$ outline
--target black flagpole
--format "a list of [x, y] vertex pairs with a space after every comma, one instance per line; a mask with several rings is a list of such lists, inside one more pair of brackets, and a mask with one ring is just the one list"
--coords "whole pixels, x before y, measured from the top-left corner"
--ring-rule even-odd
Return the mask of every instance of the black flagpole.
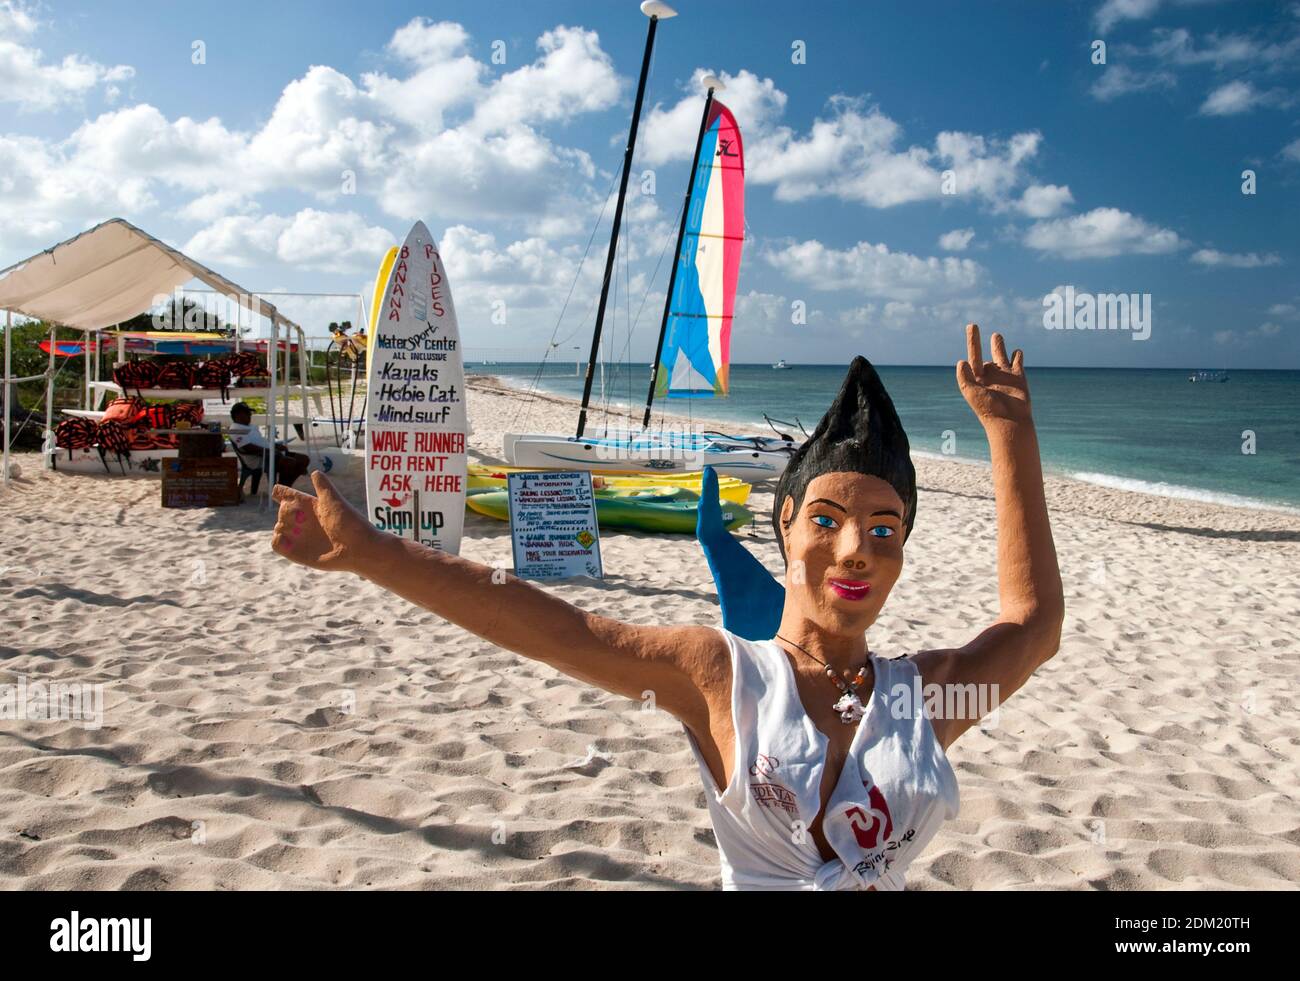
[[675, 257], [670, 274], [663, 316], [657, 344], [651, 366], [651, 375], [643, 422], [643, 429], [649, 425], [659, 369], [659, 362], [665, 337], [678, 268], [681, 262], [681, 253], [695, 185], [703, 138], [706, 133], [715, 87], [710, 85], [707, 92], [706, 100], [691, 166], [676, 246]]
[[647, 0], [640, 7], [650, 20], [626, 150], [601, 291], [578, 423], [576, 437], [580, 438], [584, 433], [604, 319], [628, 183], [657, 24], [660, 19], [675, 16], [675, 11], [665, 3], [654, 0]]

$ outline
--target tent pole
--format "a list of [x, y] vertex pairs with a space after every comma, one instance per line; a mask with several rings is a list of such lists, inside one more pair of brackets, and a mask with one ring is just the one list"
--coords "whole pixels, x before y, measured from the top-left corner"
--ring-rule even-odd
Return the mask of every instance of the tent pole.
[[11, 406], [12, 396], [14, 389], [10, 382], [11, 371], [12, 313], [6, 309], [6, 321], [4, 343], [4, 425], [3, 448], [3, 486], [7, 489], [10, 482], [10, 438]]
[[307, 355], [307, 339], [304, 331], [300, 326], [297, 331], [299, 344], [298, 361], [304, 437], [307, 454], [310, 462], [313, 450], [311, 415], [308, 406], [308, 394], [307, 373], [304, 369], [304, 360]]
[[264, 500], [265, 507], [269, 501], [269, 492], [274, 490], [276, 474], [276, 457], [275, 420], [278, 359], [276, 355], [276, 341], [278, 337], [279, 318], [278, 314], [272, 314], [270, 336], [267, 352], [270, 374], [270, 387], [267, 403], [268, 440], [270, 444], [267, 478], [268, 482], [268, 495]]
[[83, 349], [83, 371], [84, 381], [81, 402], [82, 410], [89, 408], [90, 385], [91, 376], [90, 371], [90, 354], [93, 332], [88, 330], [83, 335], [85, 342]]
[[56, 325], [50, 324], [50, 352], [47, 373], [46, 398], [46, 422], [43, 440], [44, 467], [52, 470], [53, 458], [53, 452], [46, 452], [46, 445], [52, 450], [53, 434], [53, 409], [55, 373]]
[[[102, 369], [101, 361], [103, 336], [101, 331], [97, 336], [96, 340], [93, 381], [98, 383], [101, 379]], [[91, 409], [95, 408], [96, 399], [92, 397], [90, 407]], [[120, 326], [115, 324], [114, 329]]]
[[286, 321], [283, 325], [285, 339], [284, 344], [284, 368], [283, 383], [285, 390], [283, 413], [283, 430], [288, 441], [289, 437], [290, 425], [289, 417], [292, 376], [292, 366], [290, 357], [291, 333], [289, 325]]

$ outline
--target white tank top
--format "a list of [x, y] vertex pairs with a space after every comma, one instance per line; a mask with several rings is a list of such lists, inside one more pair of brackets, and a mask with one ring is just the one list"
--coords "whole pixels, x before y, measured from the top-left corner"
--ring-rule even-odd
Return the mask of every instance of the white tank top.
[[685, 730], [700, 769], [718, 848], [723, 889], [903, 890], [905, 868], [920, 854], [944, 821], [956, 817], [960, 805], [956, 777], [925, 713], [915, 711], [914, 680], [920, 675], [913, 661], [871, 656], [876, 681], [855, 734], [840, 777], [826, 804], [822, 831], [838, 858], [824, 862], [809, 829], [821, 808], [820, 791], [828, 741], [804, 710], [786, 653], [773, 641], [752, 642], [720, 629], [730, 649], [732, 669], [731, 707], [736, 746], [733, 772], [728, 786], [720, 792], [692, 734]]

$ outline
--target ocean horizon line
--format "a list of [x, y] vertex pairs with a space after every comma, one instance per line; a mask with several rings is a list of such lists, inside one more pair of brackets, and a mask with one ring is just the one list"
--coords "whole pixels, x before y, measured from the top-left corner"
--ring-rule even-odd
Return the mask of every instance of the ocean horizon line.
[[[1291, 373], [1300, 372], [1300, 366], [1259, 368], [1214, 366], [1208, 368], [1203, 364], [1175, 366], [1093, 365], [1060, 365], [1035, 363], [1031, 370], [1130, 371], [1203, 371]], [[567, 365], [574, 359], [497, 359], [487, 360], [480, 358], [466, 357], [466, 365], [533, 365], [546, 364]], [[950, 363], [921, 364], [872, 361], [873, 365], [882, 368], [922, 368], [955, 370], [957, 358]], [[787, 368], [847, 368], [847, 364], [840, 362], [787, 362]], [[731, 361], [730, 367], [771, 368], [772, 362]], [[651, 364], [647, 361], [619, 361], [615, 367], [642, 366], [648, 369]]]

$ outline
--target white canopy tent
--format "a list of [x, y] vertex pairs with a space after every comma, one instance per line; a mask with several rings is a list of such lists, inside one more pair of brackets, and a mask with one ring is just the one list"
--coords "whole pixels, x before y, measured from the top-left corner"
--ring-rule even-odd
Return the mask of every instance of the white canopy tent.
[[[268, 418], [275, 421], [278, 354], [282, 329], [287, 352], [292, 332], [297, 332], [300, 352], [305, 349], [305, 336], [301, 327], [281, 315], [275, 306], [119, 217], [111, 219], [0, 272], [0, 310], [5, 310], [4, 367], [5, 400], [4, 411], [3, 486], [9, 485], [11, 383], [45, 377], [47, 426], [52, 423], [55, 354], [53, 325], [49, 366], [43, 375], [11, 378], [11, 327], [14, 314], [82, 330], [88, 333], [112, 326], [148, 310], [184, 284], [195, 279], [270, 322]], [[271, 454], [268, 486], [275, 484], [275, 453]], [[306, 375], [300, 371], [303, 408], [307, 406]], [[288, 430], [288, 398], [283, 399], [284, 429]], [[310, 426], [303, 429], [310, 453]], [[47, 432], [46, 449], [52, 449], [52, 434]]]

